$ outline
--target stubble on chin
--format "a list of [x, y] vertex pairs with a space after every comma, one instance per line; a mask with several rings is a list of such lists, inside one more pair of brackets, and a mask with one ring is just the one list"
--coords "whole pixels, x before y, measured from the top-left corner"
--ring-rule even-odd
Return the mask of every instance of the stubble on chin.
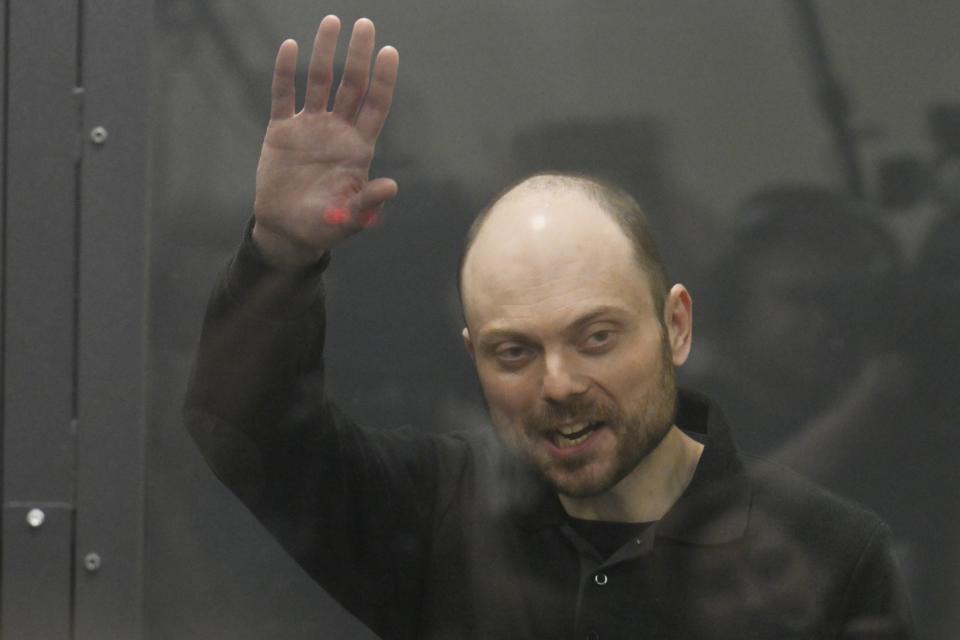
[[[631, 411], [624, 411], [612, 404], [584, 398], [578, 398], [562, 405], [548, 405], [522, 422], [521, 442], [514, 442], [511, 448], [535, 469], [544, 480], [562, 495], [574, 498], [587, 498], [597, 496], [611, 489], [639, 465], [642, 460], [658, 447], [670, 431], [675, 418], [677, 398], [676, 378], [668, 342], [664, 339], [661, 344], [661, 368], [658, 383]], [[541, 440], [546, 434], [565, 423], [605, 421], [615, 438], [615, 450], [604, 459], [588, 456], [566, 460], [551, 459]]]
[[660, 411], [657, 416], [647, 415], [642, 417], [626, 415], [613, 428], [617, 448], [604, 459], [598, 459], [594, 456], [581, 460], [571, 460], [569, 464], [553, 462], [539, 466], [540, 475], [559, 493], [570, 498], [588, 498], [600, 495], [611, 489], [633, 471], [651, 452], [657, 448], [669, 432], [672, 425], [672, 411], [666, 413], [670, 418], [664, 418]]

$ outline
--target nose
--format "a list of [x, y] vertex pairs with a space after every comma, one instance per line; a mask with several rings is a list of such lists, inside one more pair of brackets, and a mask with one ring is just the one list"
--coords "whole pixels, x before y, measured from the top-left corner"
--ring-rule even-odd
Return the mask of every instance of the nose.
[[545, 368], [542, 384], [542, 394], [544, 400], [554, 402], [564, 402], [575, 396], [585, 393], [589, 387], [588, 379], [578, 371], [575, 364], [561, 354], [555, 353], [547, 353], [544, 358]]

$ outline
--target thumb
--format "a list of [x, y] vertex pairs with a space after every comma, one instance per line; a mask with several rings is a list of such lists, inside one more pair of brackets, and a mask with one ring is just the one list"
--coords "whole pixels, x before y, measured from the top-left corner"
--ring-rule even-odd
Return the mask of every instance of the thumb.
[[378, 178], [367, 183], [353, 198], [353, 209], [356, 215], [361, 219], [372, 212], [378, 212], [383, 206], [386, 201], [395, 197], [398, 191], [398, 185], [393, 179], [387, 178]]

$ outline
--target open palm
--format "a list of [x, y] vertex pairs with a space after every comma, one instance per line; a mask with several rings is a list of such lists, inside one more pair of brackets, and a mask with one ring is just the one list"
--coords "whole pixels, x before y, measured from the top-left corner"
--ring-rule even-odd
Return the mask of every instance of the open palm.
[[263, 254], [275, 264], [295, 267], [309, 264], [348, 235], [359, 231], [397, 190], [395, 181], [384, 178], [370, 181], [368, 175], [375, 143], [387, 115], [395, 86], [399, 59], [396, 49], [385, 47], [377, 54], [371, 78], [370, 69], [374, 46], [374, 24], [367, 19], [357, 20], [351, 36], [344, 71], [331, 111], [327, 107], [333, 80], [333, 60], [341, 22], [334, 16], [327, 16], [320, 24], [312, 51], [303, 110], [295, 112], [295, 72], [298, 46], [292, 40], [285, 41], [278, 52], [273, 76], [271, 118], [265, 137], [257, 172], [254, 238]]

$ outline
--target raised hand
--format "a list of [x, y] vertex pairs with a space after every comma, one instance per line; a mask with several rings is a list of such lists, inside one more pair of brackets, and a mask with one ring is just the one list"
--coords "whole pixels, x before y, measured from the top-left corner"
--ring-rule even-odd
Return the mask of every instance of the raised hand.
[[369, 181], [369, 169], [376, 141], [388, 113], [395, 86], [399, 57], [394, 47], [384, 47], [377, 55], [370, 75], [375, 33], [373, 22], [364, 18], [354, 24], [344, 69], [331, 111], [326, 109], [333, 81], [333, 60], [341, 24], [336, 16], [326, 16], [318, 28], [311, 57], [303, 110], [295, 112], [295, 73], [298, 51], [297, 42], [287, 39], [278, 50], [273, 76], [271, 118], [262, 147], [256, 182], [254, 240], [265, 257], [277, 266], [294, 269], [310, 264], [344, 238], [364, 228], [397, 191], [397, 183], [388, 177]]

